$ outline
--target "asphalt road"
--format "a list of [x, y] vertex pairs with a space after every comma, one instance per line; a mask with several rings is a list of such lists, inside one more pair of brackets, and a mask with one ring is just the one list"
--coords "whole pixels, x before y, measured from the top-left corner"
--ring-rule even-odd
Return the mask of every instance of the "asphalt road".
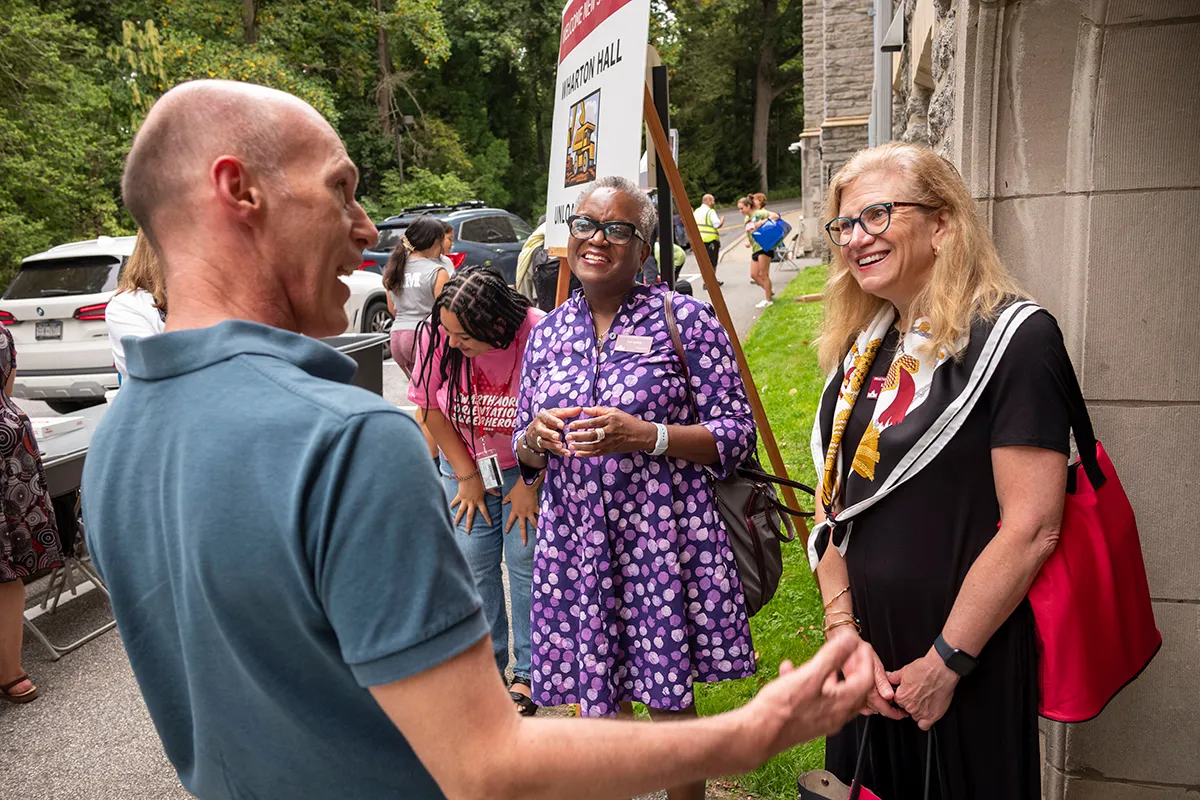
[[[166, 800], [189, 797], [165, 757], [116, 632], [110, 632], [54, 662], [36, 641], [26, 635], [22, 664], [38, 684], [43, 697], [27, 706], [0, 705], [0, 798], [7, 800]], [[738, 335], [744, 337], [761, 312], [752, 307], [762, 296], [761, 290], [749, 284], [747, 251], [739, 246], [740, 225], [722, 233], [730, 251], [717, 268]], [[64, 603], [57, 613], [38, 616], [37, 623], [54, 641], [72, 641], [112, 616], [100, 592], [90, 591]], [[399, 369], [389, 361], [384, 366], [384, 396], [396, 405], [406, 406], [407, 383]], [[773, 270], [778, 293], [797, 272], [777, 264]], [[42, 402], [18, 401], [30, 416], [51, 415]], [[681, 273], [683, 277], [699, 279], [694, 260], [690, 256]], [[43, 580], [26, 591], [31, 608]], [[709, 797], [733, 796], [714, 785]], [[782, 203], [772, 207], [786, 214], [795, 204]], [[544, 715], [562, 715], [566, 709], [545, 709]], [[663, 792], [645, 800], [663, 800]], [[798, 267], [816, 262], [800, 261]]]

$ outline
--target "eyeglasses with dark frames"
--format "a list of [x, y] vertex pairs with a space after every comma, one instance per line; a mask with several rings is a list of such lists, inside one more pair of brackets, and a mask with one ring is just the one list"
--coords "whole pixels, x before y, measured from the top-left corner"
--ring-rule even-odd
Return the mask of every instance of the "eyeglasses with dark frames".
[[938, 207], [920, 203], [900, 201], [893, 201], [869, 205], [863, 209], [857, 218], [838, 217], [826, 224], [825, 228], [832, 243], [840, 247], [847, 246], [853, 237], [854, 225], [859, 224], [868, 235], [877, 236], [887, 231], [890, 226], [893, 207], [916, 207], [935, 211]]
[[590, 217], [582, 215], [573, 215], [568, 218], [567, 222], [571, 235], [575, 238], [582, 240], [592, 239], [598, 230], [603, 231], [605, 240], [611, 244], [618, 245], [628, 244], [635, 237], [645, 240], [638, 232], [634, 224], [622, 221], [613, 221], [602, 223]]

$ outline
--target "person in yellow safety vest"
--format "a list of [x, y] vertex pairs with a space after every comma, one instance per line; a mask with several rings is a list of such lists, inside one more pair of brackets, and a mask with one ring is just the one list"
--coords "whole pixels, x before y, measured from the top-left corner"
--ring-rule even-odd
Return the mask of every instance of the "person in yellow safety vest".
[[[714, 195], [704, 194], [702, 203], [694, 212], [695, 221], [699, 229], [702, 241], [713, 269], [716, 269], [718, 256], [721, 244], [719, 230], [723, 225], [724, 220], [714, 211], [715, 201]], [[718, 285], [723, 284], [719, 280]]]

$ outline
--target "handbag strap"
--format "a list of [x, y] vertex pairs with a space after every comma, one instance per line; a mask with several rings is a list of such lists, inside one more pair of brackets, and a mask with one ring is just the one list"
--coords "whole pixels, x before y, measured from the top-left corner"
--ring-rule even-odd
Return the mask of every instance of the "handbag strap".
[[[1073, 367], [1068, 363], [1063, 387], [1068, 405], [1068, 418], [1083, 467], [1093, 488], [1098, 489], [1105, 483], [1107, 479], [1097, 459], [1097, 441], [1081, 388]], [[1070, 472], [1068, 492], [1074, 493], [1074, 475]]]
[[[695, 418], [699, 419], [699, 411], [696, 406], [690, 382], [690, 375], [685, 350], [679, 331], [674, 309], [674, 291], [669, 291], [664, 296], [664, 307], [668, 331], [685, 379], [686, 390]], [[759, 469], [743, 465], [738, 468], [738, 474], [755, 480], [768, 482], [802, 491], [815, 497], [815, 489], [802, 483], [778, 476]], [[779, 510], [796, 517], [814, 517], [814, 512], [797, 512], [781, 502], [774, 504]]]
[[664, 307], [668, 331], [671, 339], [684, 376], [687, 396], [697, 419], [700, 417], [695, 404], [690, 382], [690, 373], [674, 310], [674, 291], [668, 291], [664, 296]]
[[861, 777], [866, 753], [869, 746], [869, 730], [872, 718], [872, 714], [865, 718], [863, 729], [862, 739], [859, 745], [855, 769], [850, 788], [848, 800], [858, 800], [862, 788], [861, 781]]

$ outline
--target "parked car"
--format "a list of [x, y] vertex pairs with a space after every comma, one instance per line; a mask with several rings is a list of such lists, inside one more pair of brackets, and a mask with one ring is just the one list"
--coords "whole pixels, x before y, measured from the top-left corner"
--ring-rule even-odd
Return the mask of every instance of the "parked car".
[[[103, 401], [105, 392], [119, 386], [105, 323], [105, 309], [116, 288], [121, 269], [132, 252], [135, 237], [100, 237], [94, 240], [64, 244], [27, 258], [0, 299], [0, 323], [10, 328], [19, 355], [13, 394], [18, 398], [43, 400], [57, 413], [67, 413]], [[349, 322], [347, 333], [387, 331], [391, 321], [380, 276], [360, 271], [343, 278], [352, 291], [345, 308]]]
[[408, 225], [418, 216], [429, 215], [449, 223], [454, 229], [455, 244], [448, 256], [456, 269], [464, 265], [480, 265], [489, 263], [500, 270], [510, 284], [515, 284], [516, 265], [521, 248], [532, 232], [531, 228], [519, 217], [505, 210], [489, 207], [481, 201], [470, 201], [452, 206], [426, 205], [407, 208], [400, 213], [377, 223], [380, 241], [373, 247], [364, 251], [361, 270], [381, 273], [392, 251], [399, 243]]

